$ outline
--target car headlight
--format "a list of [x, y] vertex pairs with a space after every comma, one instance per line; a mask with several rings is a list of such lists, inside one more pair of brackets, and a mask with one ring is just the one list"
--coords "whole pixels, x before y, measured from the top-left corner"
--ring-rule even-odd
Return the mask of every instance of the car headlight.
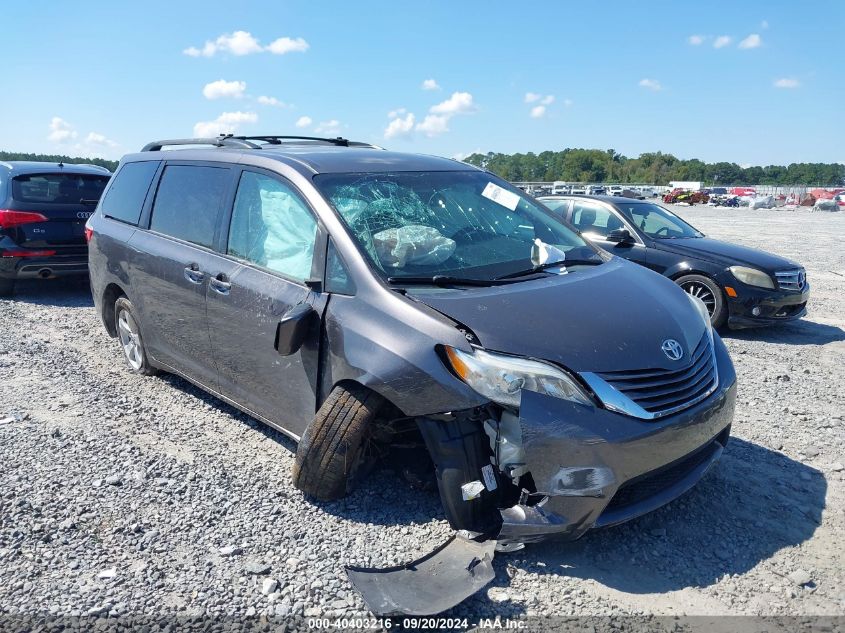
[[685, 293], [692, 304], [695, 307], [708, 329], [712, 329], [712, 322], [707, 308], [703, 301], [689, 293]]
[[769, 275], [759, 270], [752, 268], [740, 266], [728, 267], [733, 276], [741, 282], [748, 285], [753, 286], [771, 289], [775, 288], [773, 281]]
[[493, 353], [478, 349], [468, 353], [448, 346], [444, 346], [450, 364], [457, 375], [468, 385], [478, 393], [501, 405], [515, 408], [519, 407], [522, 389], [524, 389], [586, 405], [592, 405], [590, 397], [578, 383], [564, 371], [549, 364], [524, 358]]

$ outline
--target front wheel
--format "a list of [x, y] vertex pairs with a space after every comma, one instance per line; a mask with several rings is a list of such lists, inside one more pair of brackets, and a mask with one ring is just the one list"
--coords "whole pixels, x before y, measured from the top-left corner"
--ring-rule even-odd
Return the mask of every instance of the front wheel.
[[372, 459], [373, 427], [384, 401], [379, 395], [359, 385], [351, 385], [345, 388], [339, 386], [334, 388], [305, 431], [298, 445], [293, 470], [293, 480], [296, 487], [309, 495], [322, 500], [334, 500], [343, 497], [355, 487], [364, 469]]
[[156, 375], [159, 371], [150, 365], [132, 304], [126, 297], [120, 297], [115, 303], [115, 321], [118, 339], [121, 345], [125, 359], [131, 370], [136, 373], [143, 375]]
[[686, 292], [702, 301], [706, 307], [713, 327], [717, 328], [723, 325], [727, 317], [727, 307], [722, 290], [713, 280], [705, 276], [692, 274], [683, 276], [674, 281]]

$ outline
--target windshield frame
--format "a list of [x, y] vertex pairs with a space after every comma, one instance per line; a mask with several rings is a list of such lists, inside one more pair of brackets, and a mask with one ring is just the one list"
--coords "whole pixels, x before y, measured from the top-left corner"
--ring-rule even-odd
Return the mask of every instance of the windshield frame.
[[[327, 204], [354, 244], [356, 250], [373, 275], [383, 283], [389, 286], [401, 286], [400, 279], [402, 275], [397, 275], [394, 271], [386, 270], [375, 259], [360, 237], [337, 207], [327, 188], [321, 181], [339, 177], [345, 177], [351, 180], [357, 178], [403, 176], [426, 174], [438, 175], [447, 174], [466, 174], [478, 176], [514, 194], [531, 207], [536, 214], [542, 216], [544, 222], [561, 227], [582, 243], [576, 249], [588, 249], [590, 257], [595, 256], [602, 264], [610, 260], [603, 256], [603, 251], [589, 240], [583, 237], [577, 229], [570, 225], [568, 221], [551, 211], [534, 198], [494, 174], [485, 171], [469, 168], [449, 170], [402, 170], [351, 172], [326, 172], [312, 175], [312, 184], [320, 196]], [[464, 276], [472, 268], [452, 270], [448, 272], [432, 271], [431, 276], [444, 275]], [[554, 272], [543, 270], [536, 275], [510, 280], [509, 283], [536, 280], [540, 274], [545, 278]], [[415, 277], [429, 274], [412, 271], [404, 273], [404, 276]], [[489, 281], [493, 284], [497, 283], [496, 274], [491, 274], [488, 280], [481, 278], [477, 281]], [[514, 272], [520, 260], [515, 259], [507, 263], [514, 264]], [[577, 259], [585, 259], [583, 252]], [[501, 263], [486, 264], [490, 266], [500, 265]]]
[[[705, 237], [704, 233], [666, 207], [650, 201], [637, 200], [633, 200], [629, 203], [622, 204], [615, 203], [616, 208], [625, 221], [632, 225], [639, 234], [649, 239], [656, 240], [687, 239], [696, 239]], [[659, 209], [680, 225], [688, 228], [692, 230], [693, 235], [671, 236], [661, 236], [652, 234], [645, 231], [635, 220], [632, 216], [630, 208], [636, 206], [647, 206], [645, 205]]]

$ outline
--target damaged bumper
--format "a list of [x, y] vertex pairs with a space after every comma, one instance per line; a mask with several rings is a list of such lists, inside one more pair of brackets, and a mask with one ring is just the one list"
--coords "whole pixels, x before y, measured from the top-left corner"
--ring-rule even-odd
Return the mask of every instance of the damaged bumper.
[[[377, 614], [435, 614], [458, 603], [491, 581], [493, 551], [552, 538], [575, 540], [591, 529], [611, 526], [639, 517], [679, 497], [693, 487], [718, 460], [728, 440], [736, 398], [736, 376], [725, 346], [716, 338], [715, 357], [719, 380], [717, 390], [693, 406], [663, 418], [646, 420], [529, 391], [522, 392], [518, 417], [504, 411], [497, 421], [489, 419], [485, 410], [420, 419], [419, 428], [436, 465], [441, 498], [451, 526], [465, 534], [418, 561], [394, 569], [348, 569], [350, 581], [360, 590], [368, 606]], [[517, 461], [502, 460], [500, 447], [507, 446]], [[478, 494], [466, 495], [468, 486]], [[494, 478], [490, 466], [498, 467]]]

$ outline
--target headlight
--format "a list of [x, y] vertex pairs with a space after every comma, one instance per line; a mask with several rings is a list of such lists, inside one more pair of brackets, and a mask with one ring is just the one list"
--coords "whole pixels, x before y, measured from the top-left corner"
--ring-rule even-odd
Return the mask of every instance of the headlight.
[[707, 328], [711, 330], [712, 326], [711, 320], [706, 306], [702, 300], [688, 293], [685, 293], [690, 301], [696, 309], [705, 323]]
[[478, 393], [501, 405], [515, 408], [519, 407], [522, 389], [524, 389], [586, 405], [592, 404], [590, 398], [574, 379], [565, 372], [549, 364], [524, 358], [507, 356], [488, 352], [478, 349], [468, 353], [445, 345], [447, 357], [455, 373], [468, 385]]
[[771, 289], [775, 288], [773, 281], [769, 275], [759, 270], [747, 267], [739, 266], [733, 266], [728, 268], [733, 276], [741, 282], [748, 285]]

